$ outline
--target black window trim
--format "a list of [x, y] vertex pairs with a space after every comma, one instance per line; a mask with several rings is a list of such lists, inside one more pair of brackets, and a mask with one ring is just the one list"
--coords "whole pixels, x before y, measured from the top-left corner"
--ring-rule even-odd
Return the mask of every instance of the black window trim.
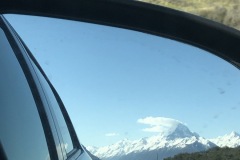
[[[73, 149], [70, 153], [67, 153], [67, 158], [76, 157], [77, 157], [84, 151], [81, 146], [76, 133], [73, 125], [65, 107], [59, 95], [54, 87], [51, 83], [50, 81], [35, 58], [32, 53], [21, 38], [15, 31], [16, 30], [12, 29], [26, 51], [29, 57], [39, 70], [46, 80], [50, 87], [53, 92], [54, 95], [59, 105], [60, 109], [61, 110], [67, 125], [68, 129], [69, 130], [73, 145], [74, 148]], [[10, 28], [11, 27], [12, 28], [10, 24], [8, 24]], [[7, 22], [6, 19], [5, 21]], [[60, 132], [59, 134], [61, 134]]]
[[69, 1], [41, 0], [29, 1], [21, 0], [11, 4], [11, 1], [0, 2], [0, 13], [5, 14], [11, 13], [31, 15], [35, 15], [67, 19], [105, 25], [134, 30], [155, 35], [172, 39], [198, 47], [218, 56], [240, 69], [240, 55], [239, 51], [240, 37], [240, 32], [235, 29], [225, 26], [219, 23], [208, 20], [188, 13], [146, 3], [138, 1], [124, 0], [73, 0]]
[[[48, 100], [48, 98], [45, 92], [45, 90], [39, 77], [36, 70], [35, 69], [34, 64], [32, 64], [33, 62], [29, 59], [32, 67], [34, 71], [34, 74], [36, 74], [37, 80], [38, 81], [40, 90], [43, 92], [42, 96], [46, 102], [46, 107], [49, 112], [48, 111], [48, 116], [49, 114], [50, 118], [48, 118], [52, 120], [52, 128], [54, 128], [56, 132], [56, 135], [55, 136], [58, 142], [58, 144], [56, 144], [57, 150], [60, 150], [57, 152], [60, 152], [62, 158], [66, 158], [66, 156], [63, 144], [63, 139], [60, 133], [60, 131], [58, 123], [55, 115], [50, 106], [50, 104]], [[30, 57], [27, 55], [28, 59]]]
[[39, 64], [35, 58], [32, 53], [21, 38], [19, 37], [20, 40], [27, 52], [29, 57], [34, 64], [35, 64], [37, 68], [41, 73], [47, 82], [51, 89], [57, 101], [64, 118], [64, 119], [66, 122], [70, 135], [73, 145], [73, 150], [72, 150], [68, 153], [67, 154], [67, 158], [74, 157], [78, 157], [83, 151], [82, 147], [81, 146], [76, 133], [73, 125], [65, 107], [59, 95], [54, 87]]
[[[31, 65], [32, 65], [30, 61], [27, 62], [26, 58], [23, 53], [27, 52], [26, 56], [27, 55], [37, 67], [46, 80], [54, 94], [62, 112], [68, 128], [72, 140], [73, 146], [74, 147], [72, 151], [66, 154], [67, 158], [67, 159], [71, 159], [73, 157], [79, 157], [84, 151], [81, 146], [74, 128], [70, 118], [64, 105], [59, 95], [56, 90], [51, 83], [46, 75], [33, 55], [29, 49], [18, 34], [15, 31], [9, 23], [4, 17], [3, 15], [0, 15], [1, 17], [0, 18], [2, 23], [3, 29], [6, 34], [7, 37], [11, 43], [10, 44], [13, 49], [16, 56], [22, 68], [29, 85], [35, 101], [40, 117], [43, 127], [47, 142], [49, 152], [51, 160], [52, 159], [56, 159], [57, 157], [56, 143], [53, 139], [54, 135], [52, 132], [52, 127], [50, 126], [46, 111], [44, 107], [44, 104], [41, 99], [40, 92], [37, 87], [37, 85], [30, 70], [31, 70], [36, 74], [34, 70]], [[61, 138], [58, 137], [58, 139], [61, 144]], [[36, 76], [38, 75], [33, 75]], [[62, 133], [57, 133], [60, 134]], [[63, 150], [62, 153], [63, 155]]]
[[22, 69], [27, 81], [33, 96], [42, 125], [44, 132], [48, 148], [50, 159], [58, 159], [57, 152], [55, 145], [54, 139], [51, 126], [50, 126], [46, 111], [44, 107], [44, 104], [42, 100], [38, 88], [37, 90], [37, 85], [32, 74], [30, 65], [27, 61], [23, 54], [25, 52], [24, 51], [16, 37], [14, 36], [15, 34], [12, 28], [2, 15], [0, 15], [0, 25], [4, 32], [10, 44], [19, 63]]
[[5, 151], [2, 145], [1, 140], [0, 142], [0, 159], [3, 160], [7, 160], [6, 152]]

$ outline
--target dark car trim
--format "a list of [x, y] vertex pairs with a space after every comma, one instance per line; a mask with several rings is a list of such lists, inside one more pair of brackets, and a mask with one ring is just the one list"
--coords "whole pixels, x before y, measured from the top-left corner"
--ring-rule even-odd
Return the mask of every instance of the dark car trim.
[[50, 126], [49, 121], [46, 115], [46, 111], [44, 107], [43, 101], [41, 99], [39, 91], [37, 88], [37, 85], [30, 70], [29, 64], [27, 62], [22, 53], [24, 52], [21, 47], [21, 46], [18, 42], [11, 28], [8, 24], [8, 23], [4, 18], [3, 16], [0, 16], [0, 23], [1, 27], [4, 31], [17, 58], [22, 69], [30, 87], [31, 91], [35, 101], [37, 108], [42, 124], [46, 139], [50, 156], [51, 159], [58, 159], [54, 140], [52, 131]]
[[[25, 44], [18, 35], [12, 28], [10, 24], [7, 24], [9, 25], [5, 25], [12, 31], [9, 32], [14, 32], [15, 36], [20, 40], [21, 45], [26, 51], [29, 56], [33, 62], [35, 64], [50, 86], [59, 104], [61, 110], [63, 114], [69, 131], [71, 136], [74, 148], [67, 156], [69, 158], [74, 157], [78, 157], [83, 151], [83, 149], [81, 147], [75, 131], [69, 116], [64, 106], [64, 105], [57, 92], [51, 83], [42, 69], [34, 57], [31, 52]], [[44, 124], [49, 122], [45, 121], [42, 121], [43, 125], [46, 125]], [[53, 148], [57, 148], [56, 147], [54, 142], [54, 147], [49, 147], [53, 149]], [[43, 113], [39, 113], [40, 115], [45, 114], [47, 114], [42, 112]], [[5, 23], [9, 23], [5, 20], [4, 19]], [[31, 75], [27, 73], [28, 77]], [[23, 53], [22, 49], [20, 52]], [[52, 140], [52, 137], [49, 137], [49, 139], [51, 138]], [[35, 103], [38, 104], [38, 101]], [[48, 135], [50, 133], [48, 132], [47, 132]], [[31, 89], [33, 88], [35, 87], [31, 87]], [[46, 136], [46, 132], [45, 134]], [[27, 69], [27, 66], [26, 67]]]
[[7, 160], [7, 157], [4, 149], [0, 140], [0, 159], [3, 160]]
[[36, 15], [55, 17], [82, 21], [126, 28], [161, 36], [184, 42], [206, 50], [228, 61], [240, 69], [240, 32], [234, 29], [225, 26], [221, 24], [210, 21], [203, 18], [167, 8], [139, 2], [126, 0], [73, 0], [69, 1], [61, 0], [37, 0], [33, 1], [19, 0], [15, 2], [5, 1], [0, 3], [0, 11], [2, 14], [9, 13], [14, 13]]
[[68, 114], [60, 97], [55, 89], [44, 72], [39, 64], [36, 60], [32, 53], [31, 52], [22, 40], [20, 39], [24, 47], [28, 53], [29, 56], [33, 62], [39, 70], [44, 77], [51, 88], [51, 89], [53, 92], [54, 96], [55, 96], [58, 103], [61, 111], [62, 111], [64, 117], [64, 121], [65, 119], [69, 131], [71, 136], [74, 148], [71, 152], [67, 154], [68, 159], [69, 158], [73, 156], [76, 157], [78, 157], [83, 151], [83, 150], [80, 145], [77, 135], [75, 131], [72, 123]]

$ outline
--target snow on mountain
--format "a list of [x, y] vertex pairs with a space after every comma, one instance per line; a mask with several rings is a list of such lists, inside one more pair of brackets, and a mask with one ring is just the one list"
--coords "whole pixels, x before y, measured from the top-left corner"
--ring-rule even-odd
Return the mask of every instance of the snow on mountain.
[[151, 126], [142, 130], [148, 132], [157, 132], [158, 134], [154, 136], [143, 138], [136, 140], [132, 140], [124, 139], [118, 142], [111, 145], [97, 148], [98, 147], [87, 147], [88, 150], [94, 155], [98, 157], [103, 160], [127, 160], [131, 159], [146, 160], [153, 160], [157, 159], [162, 160], [167, 157], [170, 157], [180, 153], [189, 153], [203, 151], [218, 146], [222, 147], [226, 146], [231, 147], [235, 147], [240, 146], [240, 135], [235, 132], [213, 139], [208, 140], [200, 136], [196, 133], [190, 131], [188, 127], [181, 122], [173, 119], [161, 117], [146, 117], [138, 120], [137, 122], [145, 125]]
[[240, 136], [239, 134], [235, 132], [231, 132], [230, 134], [227, 134], [223, 136], [219, 136], [219, 137], [213, 139], [209, 139], [209, 140], [217, 145], [217, 146], [222, 147], [227, 147], [234, 148], [240, 146]]
[[[206, 150], [215, 146], [217, 146], [208, 140], [201, 137], [197, 134], [190, 131], [187, 126], [179, 122], [174, 128], [173, 131], [171, 126], [171, 131], [165, 132], [163, 135], [162, 133], [158, 135], [150, 137], [132, 141], [125, 139], [114, 144], [107, 146], [98, 148], [92, 147], [87, 147], [88, 150], [93, 154], [102, 159], [114, 160], [116, 159], [125, 159], [121, 157], [128, 156], [128, 158], [124, 158], [126, 159], [132, 158], [136, 159], [137, 153], [141, 154], [145, 153], [145, 155], [151, 152], [158, 152], [166, 154], [166, 156], [171, 156], [181, 152], [181, 150], [186, 152], [190, 152]], [[143, 155], [140, 156], [143, 157]]]
[[191, 132], [188, 128], [188, 127], [181, 123], [179, 123], [172, 132], [170, 132], [167, 136], [166, 134], [167, 139], [172, 139], [181, 138], [190, 137], [195, 136], [193, 137], [198, 137], [200, 136], [196, 133]]

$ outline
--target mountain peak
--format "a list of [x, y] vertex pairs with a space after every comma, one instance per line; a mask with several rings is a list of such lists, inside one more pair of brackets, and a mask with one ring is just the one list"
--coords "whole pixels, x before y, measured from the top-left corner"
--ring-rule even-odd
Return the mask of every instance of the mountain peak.
[[195, 133], [191, 132], [187, 126], [181, 123], [178, 123], [175, 128], [175, 129], [170, 132], [167, 136], [167, 139], [171, 139], [182, 138], [190, 137], [194, 136], [197, 137], [199, 136]]
[[234, 137], [235, 137], [239, 136], [240, 138], [240, 134], [236, 133], [238, 132], [232, 131], [229, 135], [229, 136]]
[[185, 124], [175, 119], [163, 117], [153, 117], [149, 116], [151, 117], [147, 117], [139, 119], [138, 120], [137, 122], [143, 124], [149, 125], [150, 126], [142, 130], [145, 132], [154, 132], [158, 133], [158, 136], [166, 137], [169, 139], [182, 138], [196, 136], [196, 134], [192, 133]]
[[216, 137], [218, 138], [210, 139], [210, 141], [211, 141], [220, 147], [227, 147], [234, 148], [238, 146], [240, 146], [240, 135], [236, 132], [234, 131], [229, 134], [225, 134], [227, 135]]

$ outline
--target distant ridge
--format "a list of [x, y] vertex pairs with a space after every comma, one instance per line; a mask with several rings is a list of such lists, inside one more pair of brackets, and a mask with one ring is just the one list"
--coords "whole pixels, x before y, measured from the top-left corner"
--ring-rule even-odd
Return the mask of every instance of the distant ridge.
[[211, 141], [217, 145], [217, 146], [221, 147], [225, 147], [234, 148], [240, 146], [240, 134], [237, 134], [239, 133], [232, 131], [234, 132], [232, 132], [229, 134], [223, 135], [225, 136], [220, 136], [216, 138], [212, 139], [208, 139]]

